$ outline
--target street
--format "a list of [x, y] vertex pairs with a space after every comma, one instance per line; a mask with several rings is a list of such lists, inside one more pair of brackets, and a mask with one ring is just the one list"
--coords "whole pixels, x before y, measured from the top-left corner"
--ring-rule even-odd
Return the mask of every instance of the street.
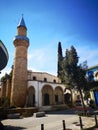
[[[6, 126], [6, 130], [27, 130], [25, 129], [30, 130], [41, 130], [41, 124], [44, 124], [44, 130], [62, 130], [63, 128], [63, 120], [65, 120], [66, 129], [67, 127], [70, 130], [80, 130], [80, 127], [79, 116], [73, 113], [75, 112], [72, 111], [66, 110], [68, 111], [57, 111], [46, 113], [46, 116], [42, 117], [34, 117], [34, 116], [26, 118], [20, 119], [10, 119], [2, 120], [2, 123]], [[94, 117], [82, 117], [83, 127], [84, 128], [89, 127], [95, 125], [95, 122]]]

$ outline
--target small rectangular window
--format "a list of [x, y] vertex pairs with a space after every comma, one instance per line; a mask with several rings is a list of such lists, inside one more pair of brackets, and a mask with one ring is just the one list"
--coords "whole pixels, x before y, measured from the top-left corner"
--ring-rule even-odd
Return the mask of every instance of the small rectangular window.
[[33, 80], [36, 80], [36, 77], [34, 75]]
[[53, 82], [56, 83], [56, 80], [54, 78]]
[[44, 81], [47, 82], [47, 78], [44, 78]]

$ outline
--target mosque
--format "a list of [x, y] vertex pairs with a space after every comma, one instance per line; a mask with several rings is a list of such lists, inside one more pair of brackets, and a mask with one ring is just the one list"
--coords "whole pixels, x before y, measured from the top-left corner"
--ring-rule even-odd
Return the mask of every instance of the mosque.
[[15, 47], [15, 51], [14, 64], [13, 68], [12, 79], [8, 79], [6, 82], [2, 82], [1, 91], [1, 98], [5, 98], [6, 97], [10, 99], [11, 106], [12, 105], [13, 105], [17, 107], [36, 107], [40, 108], [44, 106], [48, 107], [46, 106], [52, 107], [58, 105], [63, 105], [67, 103], [73, 102], [73, 103], [78, 100], [79, 100], [79, 93], [75, 90], [71, 90], [67, 88], [66, 87], [64, 84], [62, 84], [60, 79], [56, 76], [50, 74], [46, 72], [34, 72], [30, 70], [27, 69], [27, 64], [28, 60], [27, 58], [28, 52], [28, 48], [30, 44], [29, 42], [29, 38], [27, 36], [27, 28], [25, 24], [24, 18], [22, 17], [19, 22], [18, 26], [17, 27], [17, 34], [14, 38], [13, 43]]

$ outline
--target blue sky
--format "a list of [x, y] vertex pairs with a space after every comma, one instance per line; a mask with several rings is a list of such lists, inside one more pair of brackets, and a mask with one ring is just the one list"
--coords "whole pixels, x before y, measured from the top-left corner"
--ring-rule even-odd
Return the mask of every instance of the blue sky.
[[89, 68], [90, 66], [98, 65], [98, 0], [1, 0], [0, 5], [0, 38], [3, 42], [7, 48], [9, 53], [9, 59], [8, 63], [6, 67], [2, 72], [1, 76], [5, 74], [6, 71], [8, 74], [14, 61], [14, 55], [15, 49], [13, 43], [13, 39], [16, 34], [17, 30], [17, 26], [22, 14], [24, 14], [24, 18], [28, 31], [27, 30], [27, 35], [30, 40], [30, 45], [28, 49], [28, 69], [35, 71], [39, 71], [46, 72], [57, 75], [57, 51], [58, 43], [60, 40], [62, 44], [63, 54], [65, 54], [65, 49], [70, 49], [71, 44], [72, 45], [76, 48], [79, 57], [79, 63], [81, 63], [86, 60], [87, 60]]

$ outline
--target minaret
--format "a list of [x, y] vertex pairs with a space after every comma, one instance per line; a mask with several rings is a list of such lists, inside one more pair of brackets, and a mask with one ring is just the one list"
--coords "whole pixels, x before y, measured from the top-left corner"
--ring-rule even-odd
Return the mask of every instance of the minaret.
[[17, 27], [17, 34], [14, 38], [14, 39], [13, 43], [15, 47], [15, 51], [14, 66], [13, 71], [12, 82], [11, 97], [11, 104], [16, 106], [19, 107], [24, 107], [26, 101], [27, 85], [27, 51], [29, 44], [29, 40], [27, 36], [27, 30], [23, 17], [22, 17]]

